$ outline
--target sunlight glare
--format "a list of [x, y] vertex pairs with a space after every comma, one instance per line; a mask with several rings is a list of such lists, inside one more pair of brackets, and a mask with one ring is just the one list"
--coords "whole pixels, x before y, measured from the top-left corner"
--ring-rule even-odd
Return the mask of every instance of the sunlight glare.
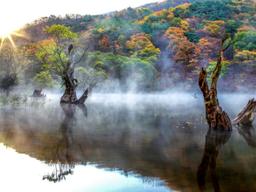
[[15, 36], [25, 38], [25, 35], [21, 34], [17, 32], [16, 33], [17, 28], [16, 26], [11, 24], [12, 23], [3, 22], [5, 21], [0, 21], [0, 50], [3, 46], [3, 45], [6, 40], [10, 42], [13, 48], [16, 48], [15, 41], [14, 43], [13, 36]]
[[8, 23], [8, 21], [2, 20], [0, 20], [0, 37], [2, 38], [6, 38], [12, 34], [16, 29], [15, 25], [11, 24], [13, 23]]

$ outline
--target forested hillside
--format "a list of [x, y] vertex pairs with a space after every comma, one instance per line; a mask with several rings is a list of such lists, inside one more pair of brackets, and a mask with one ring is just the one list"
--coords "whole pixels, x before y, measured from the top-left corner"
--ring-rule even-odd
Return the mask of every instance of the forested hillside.
[[[86, 15], [68, 15], [64, 17], [51, 16], [46, 18], [42, 18], [25, 26], [19, 33], [22, 34], [13, 37], [16, 46], [15, 50], [11, 48], [11, 43], [5, 42], [0, 53], [2, 88], [8, 90], [11, 85], [28, 84], [41, 88], [52, 87], [61, 85], [61, 61], [65, 60], [66, 55], [60, 51], [68, 48], [68, 44], [72, 43], [76, 49], [78, 54], [81, 58], [76, 66], [75, 73], [81, 86], [90, 86], [103, 91], [113, 91], [117, 90], [128, 91], [154, 91], [173, 90], [177, 88], [184, 90], [194, 90], [197, 86], [198, 73], [201, 67], [207, 67], [208, 72], [212, 70], [216, 60], [222, 38], [227, 35], [232, 45], [225, 53], [225, 59], [219, 87], [227, 91], [244, 90], [251, 90], [255, 88], [256, 60], [256, 3], [252, 0], [195, 0], [187, 1], [170, 0], [159, 3], [150, 4], [135, 9], [129, 8], [119, 12], [113, 12], [108, 14], [92, 16]], [[61, 41], [56, 41], [55, 36], [59, 36]], [[9, 85], [4, 84], [9, 77]], [[56, 43], [61, 44], [59, 48]]]

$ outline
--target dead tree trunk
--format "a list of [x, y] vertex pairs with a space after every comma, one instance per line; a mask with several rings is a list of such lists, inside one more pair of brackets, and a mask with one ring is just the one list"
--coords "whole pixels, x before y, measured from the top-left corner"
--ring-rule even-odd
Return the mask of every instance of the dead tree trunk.
[[[207, 81], [207, 74], [206, 70], [202, 67], [199, 77], [199, 86], [203, 94], [205, 106], [206, 114], [206, 118], [210, 128], [212, 129], [219, 130], [231, 130], [232, 128], [231, 121], [229, 117], [226, 112], [222, 110], [221, 106], [219, 104], [217, 94], [217, 86], [218, 78], [219, 78], [222, 66], [223, 55], [224, 49], [221, 48], [221, 51], [220, 51], [218, 60], [214, 70], [211, 76], [211, 85], [209, 88]], [[223, 39], [221, 47], [225, 43]]]
[[88, 96], [88, 89], [85, 90], [82, 96], [78, 99], [76, 93], [76, 88], [78, 84], [77, 78], [76, 80], [74, 77], [74, 69], [76, 62], [74, 61], [72, 53], [73, 47], [74, 46], [70, 45], [68, 51], [69, 49], [69, 60], [63, 73], [62, 78], [64, 83], [65, 89], [65, 91], [62, 97], [61, 98], [61, 103], [76, 104], [83, 104], [87, 98]]
[[42, 93], [42, 89], [35, 89], [33, 93], [32, 97], [45, 97], [46, 95]]
[[252, 125], [252, 123], [255, 118], [255, 113], [254, 115], [256, 108], [256, 101], [253, 99], [252, 98], [240, 113], [239, 113], [233, 121], [234, 124], [243, 125], [243, 126]]

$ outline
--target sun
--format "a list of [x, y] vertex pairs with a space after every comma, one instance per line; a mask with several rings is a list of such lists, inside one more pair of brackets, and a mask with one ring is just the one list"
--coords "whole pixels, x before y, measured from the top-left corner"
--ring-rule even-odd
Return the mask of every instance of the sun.
[[15, 32], [13, 32], [14, 30], [10, 27], [11, 26], [5, 23], [1, 22], [0, 23], [0, 42], [1, 40], [0, 49], [1, 49], [3, 45], [6, 41], [7, 39], [11, 44], [15, 49], [15, 44], [12, 38], [12, 34]]
[[17, 28], [14, 22], [9, 21], [1, 18], [0, 23], [0, 38], [6, 38], [10, 35], [16, 30], [17, 30]]
[[6, 29], [3, 27], [1, 27], [0, 30], [0, 37], [1, 39], [6, 38], [7, 38], [12, 35], [13, 31], [6, 28]]
[[15, 41], [14, 43], [13, 37], [16, 36], [20, 37], [24, 37], [25, 36], [18, 32], [17, 33], [17, 29], [18, 29], [16, 25], [14, 25], [10, 22], [11, 23], [5, 22], [0, 20], [0, 50], [1, 50], [5, 42], [6, 44], [7, 42], [11, 43], [12, 47], [15, 48], [16, 48]]

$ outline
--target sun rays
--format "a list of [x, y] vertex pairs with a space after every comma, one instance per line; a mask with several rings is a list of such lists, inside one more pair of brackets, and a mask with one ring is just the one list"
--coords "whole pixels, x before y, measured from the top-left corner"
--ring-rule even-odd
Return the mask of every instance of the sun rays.
[[14, 41], [14, 37], [26, 38], [26, 36], [21, 33], [17, 32], [11, 32], [11, 33], [0, 36], [0, 52], [2, 49], [4, 44], [6, 43], [10, 43], [12, 47], [12, 48], [16, 49], [16, 45]]
[[15, 47], [16, 49], [16, 46], [13, 40], [11, 35], [8, 35], [8, 36], [1, 38], [1, 42], [0, 51], [2, 48], [3, 44], [7, 41], [9, 41], [14, 49]]
[[4, 37], [1, 37], [0, 50], [2, 50], [4, 43], [8, 43], [7, 42], [11, 43], [11, 45], [15, 50], [16, 46], [15, 43], [12, 37], [12, 35], [8, 35]]

